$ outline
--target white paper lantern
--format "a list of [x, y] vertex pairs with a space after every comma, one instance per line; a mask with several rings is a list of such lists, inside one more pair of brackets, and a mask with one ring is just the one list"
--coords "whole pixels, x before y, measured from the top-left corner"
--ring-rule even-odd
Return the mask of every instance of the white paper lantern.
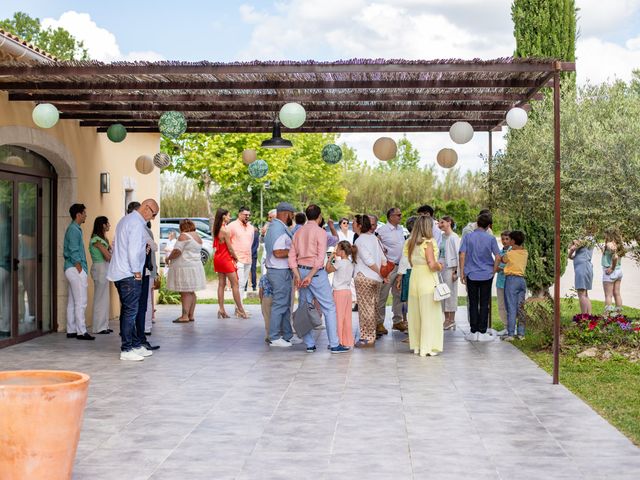
[[306, 119], [306, 112], [304, 108], [300, 104], [293, 102], [287, 103], [280, 109], [279, 116], [280, 121], [284, 126], [290, 129], [294, 129], [298, 128], [303, 124]]
[[135, 167], [138, 172], [142, 174], [148, 174], [152, 172], [154, 168], [154, 164], [152, 156], [147, 155], [142, 155], [137, 158], [135, 163]]
[[242, 160], [245, 165], [249, 165], [254, 162], [257, 158], [257, 155], [256, 150], [252, 149], [245, 149], [242, 153]]
[[450, 136], [453, 141], [458, 144], [464, 144], [469, 142], [473, 138], [474, 132], [472, 125], [467, 122], [455, 122], [451, 127], [449, 131]]
[[375, 142], [373, 146], [373, 153], [379, 160], [383, 161], [387, 161], [391, 160], [396, 157], [397, 151], [397, 145], [395, 141], [391, 138], [387, 137], [379, 137]]
[[50, 128], [54, 126], [58, 122], [59, 118], [59, 113], [57, 109], [54, 105], [48, 103], [44, 103], [36, 106], [32, 113], [32, 119], [36, 125], [42, 128]]
[[527, 112], [523, 109], [519, 107], [514, 107], [508, 111], [506, 117], [506, 121], [509, 127], [515, 129], [519, 129], [523, 128], [526, 124], [528, 120], [528, 116]]
[[457, 152], [455, 150], [448, 148], [443, 148], [438, 152], [437, 157], [437, 162], [441, 167], [446, 168], [451, 168], [457, 164], [458, 158]]

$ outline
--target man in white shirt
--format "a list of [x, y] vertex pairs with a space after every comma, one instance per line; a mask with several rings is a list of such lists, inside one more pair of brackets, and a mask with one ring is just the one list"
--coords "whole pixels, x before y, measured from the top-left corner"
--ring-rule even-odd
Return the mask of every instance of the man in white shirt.
[[396, 286], [396, 278], [398, 270], [398, 266], [402, 255], [404, 243], [404, 231], [400, 224], [402, 216], [401, 210], [395, 207], [388, 210], [387, 215], [387, 223], [376, 230], [376, 234], [382, 245], [388, 260], [396, 265], [387, 278], [388, 282], [383, 283], [379, 293], [378, 316], [376, 330], [376, 335], [379, 336], [389, 333], [384, 324], [386, 313], [386, 304], [390, 290], [393, 297], [392, 309], [393, 319], [393, 329], [405, 332], [408, 328], [402, 317], [402, 303], [400, 299], [400, 291]]
[[118, 222], [115, 235], [112, 258], [107, 271], [107, 278], [115, 283], [121, 303], [120, 321], [121, 343], [120, 360], [140, 361], [147, 357], [153, 353], [142, 345], [143, 332], [137, 333], [136, 322], [142, 290], [142, 283], [149, 238], [146, 226], [146, 222], [156, 217], [159, 210], [157, 202], [152, 199], [144, 200], [139, 208], [128, 214]]

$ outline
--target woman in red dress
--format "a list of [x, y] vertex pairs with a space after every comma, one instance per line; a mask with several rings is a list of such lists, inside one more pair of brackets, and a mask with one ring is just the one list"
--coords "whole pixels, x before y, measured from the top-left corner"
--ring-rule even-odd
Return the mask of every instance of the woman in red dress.
[[217, 314], [218, 318], [229, 318], [224, 306], [224, 293], [227, 280], [230, 282], [234, 300], [236, 305], [236, 316], [240, 318], [249, 318], [243, 308], [240, 295], [238, 278], [236, 265], [237, 257], [230, 243], [230, 237], [225, 227], [230, 220], [229, 210], [218, 208], [215, 216], [213, 229], [214, 245], [215, 251], [213, 259], [214, 270], [218, 275], [218, 299], [219, 309]]

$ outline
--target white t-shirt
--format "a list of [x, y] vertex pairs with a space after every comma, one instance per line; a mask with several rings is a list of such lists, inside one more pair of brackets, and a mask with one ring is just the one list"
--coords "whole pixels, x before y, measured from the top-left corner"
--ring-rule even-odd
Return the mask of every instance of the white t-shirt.
[[386, 265], [386, 259], [382, 250], [380, 243], [375, 235], [366, 233], [361, 235], [356, 239], [355, 244], [358, 249], [357, 257], [357, 261], [355, 269], [355, 274], [361, 273], [366, 277], [372, 280], [379, 282], [383, 281], [382, 277], [367, 265], [377, 265], [378, 269], [384, 262]]
[[[288, 261], [288, 257], [282, 258], [278, 258], [273, 255], [267, 257], [266, 264], [266, 268], [283, 269], [289, 269]], [[286, 234], [282, 234], [279, 238], [276, 239], [273, 246], [273, 250], [290, 250], [292, 242], [290, 237]]]
[[336, 270], [333, 275], [333, 290], [350, 290], [354, 269], [354, 264], [348, 259], [344, 259], [337, 257], [335, 259], [334, 266]]

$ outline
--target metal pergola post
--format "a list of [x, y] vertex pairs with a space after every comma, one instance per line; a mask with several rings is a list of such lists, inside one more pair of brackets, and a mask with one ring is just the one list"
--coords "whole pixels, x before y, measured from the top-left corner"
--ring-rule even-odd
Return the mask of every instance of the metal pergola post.
[[560, 143], [560, 73], [561, 67], [559, 62], [556, 62], [553, 78], [554, 120], [554, 216], [555, 223], [554, 240], [554, 268], [555, 272], [554, 285], [554, 317], [553, 334], [554, 338], [553, 345], [553, 384], [559, 384], [560, 327], [560, 294], [561, 248], [560, 227], [561, 229], [561, 166]]

